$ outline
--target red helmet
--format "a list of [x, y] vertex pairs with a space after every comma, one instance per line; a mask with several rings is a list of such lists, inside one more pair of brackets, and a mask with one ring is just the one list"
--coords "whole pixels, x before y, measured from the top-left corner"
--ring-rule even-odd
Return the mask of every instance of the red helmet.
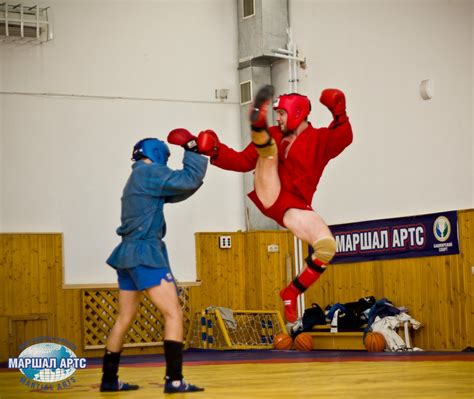
[[273, 109], [281, 109], [286, 111], [288, 116], [287, 121], [287, 126], [288, 130], [295, 130], [301, 122], [305, 120], [309, 114], [311, 110], [311, 105], [310, 101], [306, 96], [295, 93], [289, 94], [284, 94], [278, 97], [276, 101], [273, 106]]

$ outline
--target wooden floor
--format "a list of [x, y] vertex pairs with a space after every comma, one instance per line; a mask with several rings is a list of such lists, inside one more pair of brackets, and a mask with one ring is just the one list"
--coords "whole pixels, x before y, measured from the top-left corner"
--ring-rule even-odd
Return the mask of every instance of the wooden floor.
[[[185, 366], [185, 376], [188, 381], [205, 387], [207, 391], [198, 393], [173, 395], [172, 398], [261, 398], [284, 399], [297, 398], [397, 398], [474, 398], [474, 361], [472, 357], [465, 360], [385, 361], [379, 359], [372, 361], [310, 361], [300, 361], [289, 363], [260, 363], [194, 364]], [[163, 366], [140, 365], [122, 366], [120, 375], [125, 381], [141, 385], [140, 391], [117, 393], [100, 393], [98, 388], [101, 372], [98, 366], [77, 371], [74, 375], [76, 382], [69, 388], [60, 392], [35, 392], [20, 384], [21, 373], [16, 370], [8, 371], [0, 370], [0, 399], [55, 398], [79, 398], [83, 399], [104, 398], [150, 398], [170, 397], [162, 392], [162, 378], [164, 371]]]

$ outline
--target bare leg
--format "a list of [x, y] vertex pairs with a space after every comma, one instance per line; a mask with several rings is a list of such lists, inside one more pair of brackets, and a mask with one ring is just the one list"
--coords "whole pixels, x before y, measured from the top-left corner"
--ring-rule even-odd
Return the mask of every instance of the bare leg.
[[106, 348], [108, 351], [116, 353], [122, 351], [123, 340], [133, 321], [137, 313], [141, 295], [140, 291], [133, 291], [119, 290], [119, 314], [107, 340]]
[[139, 389], [138, 385], [123, 383], [118, 380], [118, 372], [122, 347], [124, 338], [132, 323], [136, 316], [141, 296], [141, 292], [135, 291], [119, 290], [119, 314], [107, 340], [103, 361], [103, 372], [100, 390], [103, 392], [112, 391], [126, 391]]
[[297, 237], [309, 244], [312, 245], [321, 238], [326, 237], [332, 237], [330, 230], [322, 218], [316, 212], [312, 211], [292, 208], [285, 213], [283, 220], [285, 226]]
[[175, 284], [164, 280], [162, 280], [160, 285], [147, 289], [147, 291], [153, 303], [160, 311], [163, 315], [165, 320], [165, 340], [170, 340], [179, 342], [183, 342], [183, 313], [179, 302]]
[[151, 288], [147, 290], [153, 303], [161, 312], [165, 319], [164, 351], [166, 363], [166, 371], [164, 393], [192, 392], [203, 391], [204, 389], [183, 381], [182, 367], [183, 363], [183, 314], [174, 283], [162, 280], [160, 285]]
[[257, 162], [255, 173], [254, 182], [256, 193], [265, 208], [269, 208], [276, 202], [281, 190], [281, 184], [278, 172], [278, 154], [270, 158], [260, 157]]

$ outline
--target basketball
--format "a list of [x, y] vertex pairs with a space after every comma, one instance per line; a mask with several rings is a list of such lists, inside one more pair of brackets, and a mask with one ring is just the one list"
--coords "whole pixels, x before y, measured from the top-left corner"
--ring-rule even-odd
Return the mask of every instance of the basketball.
[[301, 333], [296, 337], [294, 342], [295, 346], [296, 349], [302, 351], [311, 351], [313, 348], [313, 341], [311, 335], [305, 333]]
[[292, 348], [293, 342], [292, 338], [289, 335], [282, 333], [275, 335], [273, 342], [273, 347], [278, 350], [287, 350]]
[[380, 333], [376, 332], [368, 332], [364, 340], [364, 344], [368, 352], [382, 352], [385, 348], [386, 344], [384, 336]]

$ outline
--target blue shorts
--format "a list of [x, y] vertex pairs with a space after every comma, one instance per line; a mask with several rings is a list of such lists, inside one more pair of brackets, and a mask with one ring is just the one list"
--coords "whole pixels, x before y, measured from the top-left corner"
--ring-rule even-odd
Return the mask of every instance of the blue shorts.
[[162, 279], [168, 282], [175, 282], [175, 281], [170, 269], [166, 267], [162, 268], [158, 268], [141, 265], [131, 268], [117, 269], [118, 281], [119, 288], [122, 290], [133, 291], [141, 291], [161, 284]]

